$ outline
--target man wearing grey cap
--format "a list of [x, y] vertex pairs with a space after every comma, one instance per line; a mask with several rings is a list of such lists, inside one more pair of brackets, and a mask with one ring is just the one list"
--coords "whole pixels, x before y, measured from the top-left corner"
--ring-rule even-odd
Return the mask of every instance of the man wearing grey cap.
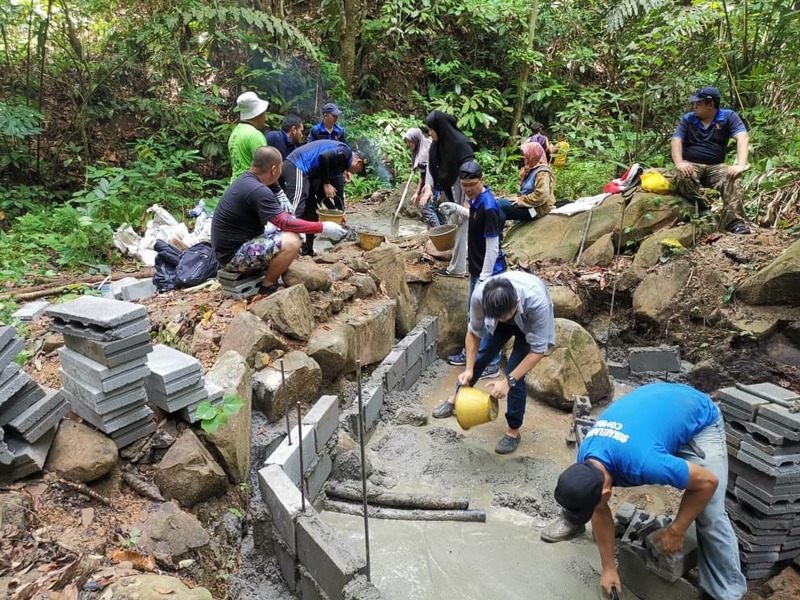
[[266, 126], [266, 112], [269, 106], [268, 102], [259, 98], [257, 94], [251, 91], [241, 94], [237, 99], [237, 105], [240, 121], [233, 130], [229, 137], [228, 146], [232, 169], [231, 184], [235, 181], [239, 176], [250, 168], [256, 149], [267, 145], [263, 132]]
[[[341, 142], [347, 144], [346, 134], [344, 128], [338, 124], [338, 119], [342, 112], [338, 106], [331, 101], [323, 105], [322, 111], [323, 115], [321, 121], [311, 128], [308, 137], [309, 142], [321, 140], [329, 140]], [[349, 181], [349, 175], [345, 173], [336, 175], [325, 180], [316, 199], [330, 208], [336, 208], [340, 210], [344, 210], [345, 193], [344, 188], [345, 181]]]
[[[701, 87], [689, 100], [693, 111], [683, 115], [672, 138], [671, 151], [676, 173], [676, 184], [679, 194], [696, 203], [701, 214], [710, 212], [701, 191], [701, 186], [712, 187], [720, 192], [723, 207], [718, 226], [734, 234], [749, 234], [750, 230], [745, 223], [741, 174], [748, 168], [749, 136], [745, 126], [738, 114], [732, 110], [720, 108], [720, 92], [716, 87]], [[736, 140], [736, 160], [734, 165], [726, 165], [725, 160], [730, 139]]]

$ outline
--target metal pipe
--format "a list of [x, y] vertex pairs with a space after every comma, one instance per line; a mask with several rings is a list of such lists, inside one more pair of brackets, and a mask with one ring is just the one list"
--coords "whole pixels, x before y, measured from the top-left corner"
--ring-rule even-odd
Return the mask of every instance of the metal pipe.
[[300, 472], [301, 509], [304, 514], [306, 501], [305, 495], [304, 474], [304, 458], [303, 454], [302, 431], [301, 403], [299, 401], [296, 403], [297, 413], [298, 440], [299, 450]]
[[360, 449], [363, 510], [365, 541], [366, 561], [366, 576], [368, 581], [371, 581], [371, 568], [370, 553], [369, 530], [369, 517], [367, 495], [366, 470], [365, 461], [365, 437], [366, 429], [364, 421], [364, 414], [361, 383], [361, 361], [357, 359], [356, 364], [357, 392], [357, 398], [359, 417], [359, 433]]
[[280, 364], [282, 385], [283, 389], [285, 409], [285, 415], [287, 431], [287, 441], [288, 445], [292, 445], [291, 432], [290, 420], [289, 413], [290, 411], [288, 401], [288, 393], [286, 385], [284, 369], [284, 362], [281, 358]]

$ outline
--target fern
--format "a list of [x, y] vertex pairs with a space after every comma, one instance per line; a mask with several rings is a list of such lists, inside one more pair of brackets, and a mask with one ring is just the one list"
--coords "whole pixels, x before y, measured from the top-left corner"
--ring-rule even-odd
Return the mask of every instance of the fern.
[[606, 28], [609, 33], [617, 32], [624, 27], [628, 21], [634, 17], [639, 16], [660, 8], [669, 3], [671, 0], [622, 0], [619, 4], [612, 8], [606, 18]]

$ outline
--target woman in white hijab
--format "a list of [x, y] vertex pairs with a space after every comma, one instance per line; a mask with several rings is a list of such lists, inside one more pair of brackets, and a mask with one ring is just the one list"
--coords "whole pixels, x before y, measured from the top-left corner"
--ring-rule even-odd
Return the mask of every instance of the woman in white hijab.
[[[428, 165], [431, 140], [426, 138], [420, 128], [413, 127], [407, 130], [403, 137], [411, 154], [412, 162], [412, 170], [418, 171], [420, 175], [419, 181], [411, 200], [415, 204], [419, 204], [422, 191], [424, 187]], [[436, 227], [444, 223], [444, 219], [438, 213], [432, 201], [420, 206], [423, 219], [429, 228]]]

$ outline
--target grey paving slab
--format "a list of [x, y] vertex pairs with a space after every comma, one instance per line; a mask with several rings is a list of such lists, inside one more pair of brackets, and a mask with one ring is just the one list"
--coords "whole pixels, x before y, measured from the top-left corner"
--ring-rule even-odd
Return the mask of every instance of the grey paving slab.
[[764, 454], [756, 450], [749, 446], [742, 448], [741, 445], [739, 450], [736, 454], [736, 458], [743, 462], [752, 466], [769, 476], [782, 478], [784, 483], [793, 483], [800, 480], [800, 465], [796, 464], [776, 465], [769, 461], [764, 459]]
[[229, 282], [236, 282], [244, 280], [252, 280], [254, 279], [263, 280], [263, 275], [258, 273], [246, 273], [234, 272], [222, 269], [217, 271], [217, 276], [219, 280]]
[[739, 389], [772, 402], [785, 406], [790, 406], [799, 401], [800, 401], [800, 395], [790, 390], [781, 387], [772, 383], [744, 384], [737, 383], [736, 386]]
[[38, 402], [45, 397], [45, 390], [35, 382], [30, 380], [3, 405], [0, 408], [0, 425], [6, 425], [23, 413], [28, 407]]
[[53, 306], [47, 309], [47, 313], [55, 323], [71, 323], [85, 327], [94, 327], [104, 330], [109, 330], [128, 325], [133, 322], [147, 317], [147, 312], [144, 306], [127, 302], [92, 296], [82, 296], [74, 300]]
[[726, 423], [737, 429], [742, 429], [763, 443], [768, 443], [772, 445], [777, 446], [796, 443], [786, 439], [785, 437], [774, 432], [754, 422], [745, 421], [734, 419], [726, 418]]
[[148, 364], [151, 370], [150, 380], [157, 380], [161, 382], [165, 385], [173, 381], [183, 379], [192, 375], [201, 373], [201, 365], [199, 360], [190, 355], [165, 345], [158, 344], [153, 347], [153, 351], [148, 357]]
[[749, 422], [752, 417], [753, 416], [746, 411], [738, 408], [726, 403], [720, 403], [718, 406], [726, 421], [736, 420], [742, 422]]
[[133, 431], [126, 433], [126, 434], [111, 438], [119, 449], [126, 447], [134, 442], [147, 436], [156, 431], [157, 425], [152, 420]]
[[148, 400], [145, 389], [141, 382], [135, 382], [129, 385], [119, 388], [108, 394], [73, 378], [60, 369], [61, 382], [65, 390], [69, 392], [74, 401], [79, 402], [99, 415], [104, 415], [118, 410], [122, 408], [139, 404], [143, 404]]
[[743, 505], [735, 498], [728, 497], [726, 500], [726, 509], [731, 519], [739, 524], [755, 535], [774, 535], [783, 534], [791, 528], [794, 521], [794, 515], [788, 514], [770, 516], [757, 513], [752, 507]]
[[[46, 430], [56, 426], [66, 411], [60, 413], [54, 410], [67, 404], [61, 393], [57, 390], [37, 386], [41, 393], [41, 397], [29, 403], [25, 403], [21, 412], [4, 424], [18, 432], [22, 438], [29, 442], [35, 441], [39, 438], [30, 434], [37, 426], [41, 434]], [[43, 420], [51, 423], [42, 430], [40, 426]]]
[[729, 457], [729, 474], [737, 476], [737, 480], [740, 478], [745, 479], [771, 494], [790, 494], [796, 491], [800, 492], [800, 482], [788, 483], [763, 473], [756, 468], [748, 464], [743, 462], [734, 456]]
[[70, 402], [72, 411], [106, 434], [110, 434], [131, 424], [150, 416], [152, 412], [146, 405], [142, 406], [136, 406], [124, 413], [109, 420], [105, 420], [78, 402], [72, 401], [68, 392], [65, 389], [64, 394]]
[[754, 435], [748, 432], [738, 423], [729, 422], [725, 424], [728, 435], [735, 436], [737, 449], [741, 442], [745, 441], [762, 452], [775, 456], [795, 454], [800, 454], [800, 442], [789, 442], [779, 445], [774, 444], [760, 435]]
[[753, 420], [759, 408], [770, 403], [770, 401], [759, 396], [737, 387], [728, 387], [718, 390], [715, 396], [718, 401], [723, 405], [727, 404], [735, 408], [746, 412], [748, 416], [747, 420]]
[[11, 340], [18, 335], [18, 333], [15, 327], [8, 325], [0, 325], [0, 348], [2, 348]]
[[0, 386], [0, 411], [6, 410], [6, 405], [14, 404], [14, 396], [28, 384], [31, 380], [27, 373], [21, 370], [16, 370], [13, 376], [1, 385]]
[[762, 407], [759, 411], [759, 415], [765, 418], [780, 424], [787, 429], [800, 435], [800, 413], [796, 412], [791, 412], [789, 408], [776, 404], [772, 404]]
[[110, 283], [112, 291], [116, 300], [122, 300], [122, 288], [139, 281], [139, 279], [134, 277], [125, 277]]
[[122, 300], [127, 301], [149, 298], [157, 293], [156, 287], [153, 283], [152, 279], [142, 279], [127, 285], [121, 288]]
[[748, 492], [737, 485], [734, 490], [734, 494], [737, 500], [757, 510], [766, 516], [785, 515], [796, 515], [800, 510], [800, 505], [792, 503], [776, 503], [768, 504], [756, 496]]
[[21, 370], [21, 367], [15, 363], [10, 363], [0, 370], [0, 388]]
[[758, 545], [778, 546], [780, 548], [789, 538], [788, 532], [775, 532], [768, 534], [756, 535], [750, 532], [747, 528], [740, 526], [738, 522], [732, 520], [732, 526], [739, 541], [755, 546]]
[[144, 379], [150, 373], [146, 357], [142, 357], [133, 362], [115, 367], [107, 367], [73, 351], [67, 348], [62, 348], [58, 350], [61, 360], [61, 366], [63, 371], [77, 380], [81, 381], [106, 393]]
[[99, 342], [65, 334], [64, 339], [66, 347], [99, 363], [109, 367], [116, 367], [153, 351], [149, 331], [145, 331], [125, 339], [108, 342]]
[[[211, 382], [206, 381], [205, 386], [208, 400], [212, 406], [220, 406], [224, 401], [224, 389]], [[196, 408], [202, 401], [195, 403], [180, 410], [178, 415], [185, 421], [191, 423], [195, 423], [199, 421], [196, 415]]]
[[49, 301], [40, 301], [30, 302], [25, 304], [18, 310], [12, 314], [12, 318], [25, 322], [33, 322], [39, 319], [50, 305]]
[[0, 369], [11, 363], [24, 348], [24, 343], [21, 339], [15, 338], [7, 342], [0, 350]]
[[773, 432], [775, 434], [783, 437], [792, 442], [800, 441], [800, 432], [794, 430], [787, 427], [783, 424], [773, 420], [764, 415], [759, 414], [756, 418], [756, 423], [766, 429]]
[[37, 472], [41, 470], [45, 462], [56, 431], [55, 427], [40, 437], [35, 443], [29, 443], [17, 437], [7, 436], [4, 441], [14, 458], [9, 466], [0, 469], [0, 481], [5, 483], [17, 480]]
[[195, 384], [175, 394], [169, 395], [162, 394], [160, 391], [149, 387], [150, 377], [145, 382], [148, 400], [166, 412], [176, 412], [182, 409], [200, 402], [208, 398], [207, 392], [202, 380], [198, 380]]
[[736, 487], [742, 489], [767, 504], [796, 504], [798, 509], [800, 509], [800, 490], [796, 490], [783, 492], [776, 492], [773, 490], [763, 489], [755, 482], [751, 481], [744, 477], [736, 478]]
[[149, 318], [145, 317], [138, 320], [110, 329], [103, 329], [96, 326], [83, 326], [78, 324], [66, 322], [51, 321], [50, 326], [52, 330], [65, 335], [71, 335], [97, 341], [108, 342], [106, 341], [122, 340], [137, 334], [150, 330], [150, 323]]
[[23, 437], [27, 440], [32, 442], [36, 441], [49, 430], [57, 426], [63, 418], [70, 410], [70, 404], [63, 395], [60, 395], [61, 400], [57, 405], [53, 406], [50, 412], [43, 416], [41, 420], [25, 433]]

